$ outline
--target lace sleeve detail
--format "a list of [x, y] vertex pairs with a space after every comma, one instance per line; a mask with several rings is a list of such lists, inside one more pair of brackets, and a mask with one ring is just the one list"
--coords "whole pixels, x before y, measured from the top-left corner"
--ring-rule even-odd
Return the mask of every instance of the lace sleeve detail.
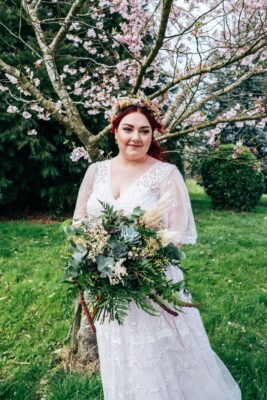
[[160, 191], [162, 194], [170, 192], [170, 205], [168, 208], [166, 224], [168, 229], [175, 232], [175, 244], [193, 244], [196, 242], [197, 236], [196, 228], [190, 200], [187, 188], [182, 176], [177, 167], [173, 166], [166, 179], [162, 180]]
[[88, 168], [86, 172], [82, 182], [79, 190], [75, 208], [73, 219], [74, 221], [77, 220], [82, 219], [87, 217], [87, 202], [92, 192], [93, 188], [94, 178], [97, 168], [98, 163], [92, 163]]

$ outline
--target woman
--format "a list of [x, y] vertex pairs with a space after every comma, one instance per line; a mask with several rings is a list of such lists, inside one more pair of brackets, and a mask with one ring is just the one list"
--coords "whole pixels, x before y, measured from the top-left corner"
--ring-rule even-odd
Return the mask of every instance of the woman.
[[[198, 309], [187, 308], [175, 318], [162, 309], [159, 316], [152, 316], [139, 309], [135, 304], [131, 304], [130, 311], [123, 325], [113, 322], [96, 323], [97, 335], [101, 374], [105, 400], [241, 400], [241, 394], [238, 386], [223, 363], [211, 348]], [[112, 121], [112, 130], [115, 135], [120, 153], [114, 158], [90, 165], [81, 186], [74, 215], [75, 219], [99, 215], [101, 211], [100, 200], [112, 204], [115, 209], [122, 209], [126, 213], [130, 213], [137, 206], [147, 210], [167, 191], [171, 191], [171, 202], [164, 215], [163, 222], [168, 229], [176, 231], [175, 244], [195, 243], [196, 231], [188, 193], [181, 175], [175, 166], [160, 161], [160, 148], [154, 137], [154, 130], [162, 131], [162, 127], [159, 121], [159, 114], [153, 103], [143, 98], [135, 99], [129, 98], [118, 103]], [[183, 278], [182, 270], [170, 266], [167, 271], [168, 277], [177, 282]]]

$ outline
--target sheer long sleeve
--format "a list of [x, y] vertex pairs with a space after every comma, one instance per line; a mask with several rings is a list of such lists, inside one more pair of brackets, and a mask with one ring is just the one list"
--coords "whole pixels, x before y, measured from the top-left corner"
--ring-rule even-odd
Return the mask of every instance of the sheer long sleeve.
[[82, 219], [87, 217], [87, 202], [89, 197], [92, 192], [93, 188], [93, 182], [98, 163], [94, 163], [89, 166], [86, 172], [82, 182], [79, 190], [75, 208], [73, 219], [74, 221], [77, 220]]
[[170, 203], [166, 213], [166, 220], [164, 221], [168, 230], [175, 231], [175, 237], [174, 244], [193, 244], [196, 242], [197, 236], [196, 228], [190, 200], [187, 188], [182, 176], [177, 167], [173, 166], [166, 179], [163, 180], [161, 187], [161, 194], [169, 192], [170, 194]]

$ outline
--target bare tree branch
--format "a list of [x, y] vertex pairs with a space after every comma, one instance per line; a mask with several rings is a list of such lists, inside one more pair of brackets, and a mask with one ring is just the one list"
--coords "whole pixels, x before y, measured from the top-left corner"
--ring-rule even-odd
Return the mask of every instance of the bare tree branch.
[[111, 128], [111, 124], [108, 125], [94, 137], [95, 141], [95, 143], [99, 142], [100, 140], [110, 132]]
[[94, 158], [97, 156], [98, 152], [94, 145], [94, 136], [90, 134], [90, 133], [84, 125], [83, 123], [81, 124], [77, 120], [69, 118], [61, 113], [55, 108], [55, 104], [51, 101], [45, 98], [41, 92], [33, 85], [25, 75], [21, 74], [19, 70], [14, 67], [7, 64], [0, 59], [0, 70], [13, 76], [17, 79], [18, 83], [24, 90], [28, 91], [37, 102], [58, 122], [77, 135], [81, 141], [88, 150], [92, 158]]
[[185, 28], [180, 32], [177, 34], [166, 36], [166, 39], [171, 39], [183, 36], [184, 35], [190, 31], [203, 17], [209, 14], [217, 8], [218, 8], [218, 6], [222, 4], [224, 0], [222, 0], [222, 1], [216, 4], [208, 10], [196, 18], [194, 20], [190, 25]]
[[75, 0], [70, 9], [63, 23], [63, 24], [54, 38], [50, 45], [49, 45], [51, 53], [54, 53], [60, 43], [65, 37], [69, 30], [71, 24], [75, 15], [83, 5], [85, 1], [86, 0]]
[[30, 19], [35, 32], [36, 37], [40, 48], [44, 56], [43, 57], [47, 72], [53, 87], [55, 91], [62, 103], [70, 124], [74, 127], [71, 129], [75, 132], [82, 142], [90, 152], [90, 155], [94, 156], [97, 151], [92, 145], [94, 141], [94, 137], [90, 131], [86, 128], [82, 120], [78, 110], [66, 89], [60, 78], [55, 61], [51, 52], [50, 47], [46, 44], [40, 22], [37, 15], [36, 10], [27, 4], [25, 0], [24, 0], [23, 5]]
[[173, 102], [170, 106], [165, 115], [162, 121], [163, 126], [166, 128], [168, 127], [174, 117], [174, 116], [179, 108], [185, 100], [188, 92], [184, 91], [182, 93], [176, 96]]
[[5, 74], [9, 74], [13, 76], [17, 79], [19, 86], [30, 93], [35, 100], [48, 112], [55, 118], [55, 120], [62, 124], [68, 128], [70, 128], [69, 121], [65, 116], [55, 109], [54, 103], [44, 97], [42, 93], [32, 84], [26, 76], [22, 74], [19, 70], [14, 67], [7, 64], [0, 59], [0, 68]]
[[256, 64], [253, 68], [243, 75], [233, 83], [205, 97], [201, 100], [195, 105], [191, 108], [186, 111], [182, 116], [183, 117], [179, 116], [173, 124], [171, 130], [176, 128], [176, 126], [198, 110], [206, 103], [210, 100], [220, 96], [221, 95], [227, 93], [231, 91], [242, 84], [245, 81], [255, 74], [256, 73], [257, 75], [262, 68], [262, 65], [260, 65]]
[[1, 21], [0, 20], [0, 25], [12, 36], [19, 40], [35, 54], [40, 58], [42, 58], [42, 56], [31, 46], [25, 41], [23, 39], [21, 36], [17, 35], [13, 32]]
[[220, 118], [210, 121], [197, 125], [193, 125], [192, 127], [184, 129], [173, 131], [157, 138], [158, 141], [162, 141], [171, 138], [184, 136], [190, 133], [191, 133], [204, 129], [216, 126], [217, 124], [224, 123], [239, 122], [251, 120], [260, 120], [267, 117], [267, 113], [263, 114], [257, 114], [250, 116], [237, 116], [230, 118]]
[[209, 65], [198, 69], [181, 76], [166, 85], [161, 89], [154, 93], [150, 95], [150, 99], [153, 99], [163, 94], [180, 83], [180, 82], [184, 81], [201, 74], [214, 72], [226, 66], [228, 66], [242, 59], [247, 56], [255, 53], [262, 48], [264, 48], [266, 45], [265, 41], [259, 41], [256, 45], [254, 44], [247, 50], [243, 53], [237, 56], [228, 58], [224, 61]]
[[131, 92], [132, 94], [136, 94], [141, 86], [142, 80], [148, 67], [150, 66], [156, 57], [163, 43], [168, 22], [169, 15], [170, 13], [173, 0], [164, 0], [163, 3], [161, 18], [158, 35], [153, 49], [151, 51], [143, 65], [141, 67], [135, 84]]

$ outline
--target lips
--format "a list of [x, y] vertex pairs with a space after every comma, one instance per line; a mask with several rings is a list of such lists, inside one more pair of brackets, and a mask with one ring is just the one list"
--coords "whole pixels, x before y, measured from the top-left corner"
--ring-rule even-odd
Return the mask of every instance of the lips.
[[135, 147], [143, 147], [140, 145], [128, 144], [128, 146]]

